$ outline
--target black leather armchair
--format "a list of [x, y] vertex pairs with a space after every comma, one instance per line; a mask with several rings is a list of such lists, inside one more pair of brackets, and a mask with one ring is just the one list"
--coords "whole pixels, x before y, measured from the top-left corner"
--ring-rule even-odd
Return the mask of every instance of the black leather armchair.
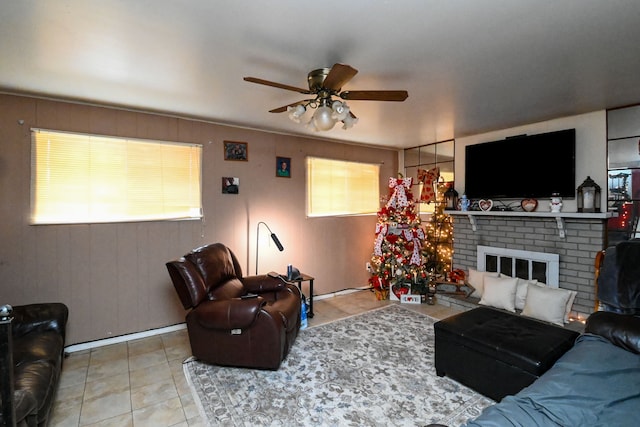
[[596, 304], [596, 311], [600, 308], [604, 310], [624, 314], [640, 315], [640, 262], [640, 239], [633, 239], [628, 241], [624, 241], [599, 253], [596, 257], [596, 282], [597, 290], [596, 294], [600, 307]]
[[268, 369], [278, 369], [282, 360], [286, 357], [297, 336], [300, 326], [301, 295], [298, 288], [279, 279], [264, 275], [243, 277], [241, 268], [233, 252], [220, 242], [195, 249], [180, 259], [166, 263], [169, 274], [184, 308], [188, 310], [186, 321], [193, 356], [205, 362], [220, 365]]

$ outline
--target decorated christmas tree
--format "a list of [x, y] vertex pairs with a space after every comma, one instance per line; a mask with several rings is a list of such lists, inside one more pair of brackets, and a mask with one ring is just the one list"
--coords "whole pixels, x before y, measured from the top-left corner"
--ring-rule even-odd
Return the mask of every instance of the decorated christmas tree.
[[400, 299], [400, 295], [410, 293], [413, 287], [424, 286], [427, 277], [422, 252], [422, 246], [425, 235], [411, 190], [412, 178], [389, 178], [389, 199], [377, 214], [376, 235], [374, 246], [374, 251], [371, 261], [371, 271], [372, 275], [369, 280], [379, 299], [385, 299], [390, 291], [393, 299]]
[[441, 280], [445, 280], [448, 273], [451, 269], [452, 258], [453, 234], [453, 225], [451, 216], [444, 212], [445, 205], [444, 194], [451, 183], [437, 182], [436, 187], [434, 209], [429, 222], [425, 224], [425, 238], [423, 248], [423, 255], [425, 259], [425, 267], [428, 272], [433, 274], [435, 279]]

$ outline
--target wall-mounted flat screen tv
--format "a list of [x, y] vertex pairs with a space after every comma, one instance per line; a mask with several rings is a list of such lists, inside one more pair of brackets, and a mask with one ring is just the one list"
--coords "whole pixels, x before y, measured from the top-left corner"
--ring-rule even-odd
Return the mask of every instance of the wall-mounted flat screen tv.
[[466, 146], [465, 169], [465, 194], [472, 199], [488, 198], [492, 199], [507, 198], [549, 198], [552, 194], [557, 193], [564, 198], [575, 198], [575, 128], [541, 134], [516, 136], [502, 140], [471, 145]]

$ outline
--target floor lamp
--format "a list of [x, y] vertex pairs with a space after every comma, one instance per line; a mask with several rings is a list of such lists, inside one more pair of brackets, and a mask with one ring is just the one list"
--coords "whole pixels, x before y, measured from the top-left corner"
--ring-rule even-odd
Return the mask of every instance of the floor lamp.
[[266, 223], [261, 221], [257, 223], [256, 240], [256, 252], [255, 263], [256, 267], [255, 274], [258, 275], [258, 266], [259, 244], [259, 240], [260, 224], [263, 224], [268, 230], [270, 234], [271, 238], [274, 242], [278, 249], [278, 250], [282, 252], [284, 248], [276, 235], [271, 230]]

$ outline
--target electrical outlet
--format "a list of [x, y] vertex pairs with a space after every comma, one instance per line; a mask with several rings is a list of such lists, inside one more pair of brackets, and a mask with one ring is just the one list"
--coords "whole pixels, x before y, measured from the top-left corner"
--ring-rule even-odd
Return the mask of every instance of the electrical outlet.
[[373, 273], [374, 272], [370, 262], [366, 262], [365, 267], [366, 271], [370, 273]]

